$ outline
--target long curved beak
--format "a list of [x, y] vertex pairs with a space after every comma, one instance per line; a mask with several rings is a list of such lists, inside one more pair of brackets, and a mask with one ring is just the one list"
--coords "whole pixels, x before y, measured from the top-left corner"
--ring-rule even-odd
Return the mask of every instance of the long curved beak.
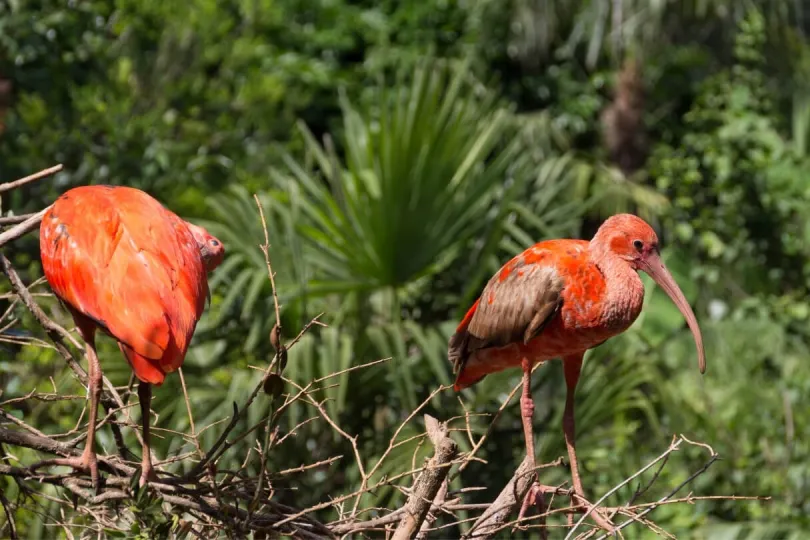
[[701, 374], [705, 373], [706, 366], [705, 361], [705, 354], [701, 332], [695, 316], [688, 302], [669, 271], [661, 260], [658, 253], [652, 252], [641, 263], [640, 268], [648, 274], [666, 293], [672, 300], [678, 308], [684, 317], [694, 337], [695, 342], [698, 354], [699, 369]]

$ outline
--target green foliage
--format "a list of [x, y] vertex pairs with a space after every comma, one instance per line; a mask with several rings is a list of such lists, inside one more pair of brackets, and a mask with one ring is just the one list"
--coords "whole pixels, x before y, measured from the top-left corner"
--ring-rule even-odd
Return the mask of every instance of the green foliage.
[[463, 80], [469, 75], [463, 66], [450, 76], [426, 66], [413, 73], [411, 86], [399, 85], [383, 89], [362, 113], [344, 101], [343, 108], [346, 167], [341, 166], [334, 150], [321, 147], [306, 128], [302, 128], [317, 169], [317, 177], [288, 159], [290, 173], [282, 181], [282, 190], [300, 190], [299, 200], [292, 200], [308, 218], [304, 233], [322, 256], [310, 259], [326, 279], [316, 285], [328, 291], [368, 290], [390, 288], [399, 289], [440, 272], [467, 242], [485, 230], [488, 219], [497, 218], [527, 177], [526, 158], [510, 124], [508, 113], [495, 103], [493, 94], [479, 88], [476, 96], [474, 82]]
[[743, 23], [734, 50], [736, 64], [705, 81], [693, 107], [685, 117], [688, 132], [676, 148], [660, 147], [653, 169], [659, 187], [669, 192], [675, 205], [673, 217], [679, 223], [676, 232], [681, 240], [692, 244], [701, 256], [717, 262], [712, 273], [704, 277], [714, 282], [734, 276], [743, 290], [756, 289], [776, 293], [787, 292], [798, 286], [803, 288], [808, 275], [805, 260], [807, 240], [802, 212], [806, 208], [808, 193], [801, 179], [810, 166], [805, 156], [796, 153], [792, 144], [781, 135], [763, 68], [763, 20], [761, 15], [753, 15]]
[[[651, 168], [659, 186], [671, 195], [673, 231], [694, 261], [690, 274], [702, 281], [705, 301], [716, 315], [708, 329], [712, 376], [699, 386], [681, 379], [688, 376], [670, 361], [664, 369], [673, 386], [666, 387], [665, 409], [670, 422], [703, 433], [727, 459], [717, 466], [713, 486], [737, 493], [751, 482], [740, 471], [751, 467], [759, 471], [758, 492], [779, 499], [767, 512], [757, 504], [717, 510], [724, 520], [798, 519], [805, 514], [803, 477], [807, 448], [797, 443], [802, 424], [793, 409], [810, 373], [805, 373], [808, 274], [807, 269], [808, 193], [802, 179], [810, 172], [810, 163], [801, 145], [785, 136], [786, 122], [777, 113], [778, 88], [771, 86], [765, 72], [765, 19], [755, 10], [741, 23], [733, 51], [735, 64], [704, 81], [690, 111], [684, 117], [686, 130], [675, 146], [659, 146]], [[764, 529], [752, 524], [732, 527], [710, 526], [706, 532], [756, 538]], [[671, 343], [668, 357], [677, 357], [690, 347], [687, 337]], [[800, 524], [784, 526], [785, 534]], [[751, 380], [771, 382], [751, 385]]]

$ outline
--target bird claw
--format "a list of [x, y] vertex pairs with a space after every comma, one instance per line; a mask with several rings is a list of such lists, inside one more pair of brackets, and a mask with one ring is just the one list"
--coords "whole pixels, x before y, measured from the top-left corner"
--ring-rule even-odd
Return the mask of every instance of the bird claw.
[[[581, 513], [588, 512], [589, 509], [593, 508], [589, 515], [597, 525], [609, 534], [613, 532], [615, 527], [607, 513], [607, 509], [596, 507], [592, 504], [580, 493], [574, 490], [571, 494], [572, 504], [574, 512]], [[569, 514], [569, 519], [573, 515]], [[569, 525], [573, 525], [571, 522]]]
[[151, 464], [151, 462], [147, 463], [143, 463], [142, 466], [141, 475], [139, 479], [139, 486], [144, 487], [147, 483], [156, 482], [159, 480], [157, 474]]
[[[542, 517], [538, 520], [540, 525], [544, 526], [546, 521], [544, 515], [548, 510], [550, 503], [546, 504], [545, 495], [550, 493], [555, 494], [559, 488], [540, 484], [535, 477], [521, 505], [516, 524], [512, 530], [513, 535], [519, 529], [523, 529], [521, 523], [530, 506], [535, 506]], [[574, 524], [570, 521], [575, 513], [583, 513], [594, 507], [588, 515], [598, 526], [609, 534], [615, 530], [615, 526], [610, 519], [607, 508], [595, 507], [582, 494], [571, 490], [572, 507], [569, 517], [569, 527]], [[541, 528], [541, 538], [547, 538], [547, 532], [545, 528]]]
[[97, 494], [100, 490], [100, 475], [99, 475], [97, 458], [95, 452], [85, 452], [80, 456], [76, 456], [68, 458], [55, 458], [40, 461], [30, 466], [29, 470], [33, 472], [37, 469], [44, 467], [57, 466], [64, 466], [90, 473], [92, 484]]
[[[528, 509], [532, 505], [537, 508], [538, 514], [542, 516], [539, 520], [540, 525], [545, 525], [545, 516], [543, 516], [547, 511], [549, 505], [546, 504], [545, 497], [545, 493], [555, 493], [557, 488], [539, 484], [536, 476], [524, 498], [518, 516], [517, 523], [512, 530], [513, 535], [517, 529], [523, 529], [520, 523]], [[547, 535], [546, 529], [540, 528], [541, 536], [544, 540]]]

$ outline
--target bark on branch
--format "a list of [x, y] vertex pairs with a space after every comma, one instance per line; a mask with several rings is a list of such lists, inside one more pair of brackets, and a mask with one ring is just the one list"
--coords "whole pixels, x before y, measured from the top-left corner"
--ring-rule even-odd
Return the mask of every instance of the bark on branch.
[[48, 207], [33, 215], [22, 222], [0, 233], [0, 247], [4, 246], [7, 243], [17, 239], [26, 234], [32, 231], [38, 227], [45, 213], [50, 207]]
[[[27, 216], [25, 220], [11, 228], [0, 233], [0, 247], [11, 241], [15, 240], [33, 230], [39, 225], [44, 214], [48, 207], [33, 215]], [[10, 182], [0, 184], [0, 194], [5, 192], [52, 175], [64, 169], [61, 163], [23, 178]], [[7, 223], [16, 222], [15, 218], [4, 218]]]
[[25, 447], [57, 455], [64, 457], [68, 457], [79, 453], [78, 451], [71, 448], [67, 445], [46, 437], [42, 437], [32, 434], [0, 427], [0, 443], [6, 443], [17, 446]]
[[508, 521], [510, 514], [518, 510], [520, 503], [528, 492], [532, 482], [532, 463], [528, 455], [515, 472], [513, 476], [487, 510], [482, 514], [463, 538], [485, 539], [494, 536], [503, 526]]
[[54, 174], [61, 171], [64, 167], [61, 163], [25, 177], [11, 182], [0, 184], [0, 194], [10, 190], [11, 190]]
[[[160, 482], [151, 483], [151, 488], [158, 492], [167, 503], [201, 512], [223, 522], [235, 520], [250, 521], [249, 529], [268, 529], [293, 509], [268, 501], [269, 511], [250, 514], [238, 505], [222, 504], [209, 494], [208, 490], [191, 482], [190, 487]], [[99, 455], [100, 465], [127, 476], [109, 476], [105, 478], [105, 489], [101, 494], [94, 494], [89, 479], [67, 475], [60, 475], [32, 472], [27, 468], [0, 464], [0, 474], [23, 480], [36, 480], [40, 482], [64, 487], [82, 499], [88, 504], [95, 505], [118, 500], [132, 500], [135, 496], [131, 489], [129, 476], [135, 472], [134, 468]], [[62, 456], [78, 455], [79, 451], [46, 437], [0, 427], [0, 442]], [[333, 533], [318, 521], [308, 516], [302, 516], [287, 527], [285, 532], [298, 534], [304, 538], [334, 538]]]
[[449, 472], [449, 465], [455, 458], [458, 452], [458, 445], [448, 436], [447, 426], [429, 415], [424, 415], [427, 434], [435, 448], [434, 456], [430, 460], [426, 468], [414, 483], [411, 493], [405, 506], [405, 512], [393, 536], [393, 540], [409, 540], [415, 538], [432, 505], [434, 500]]

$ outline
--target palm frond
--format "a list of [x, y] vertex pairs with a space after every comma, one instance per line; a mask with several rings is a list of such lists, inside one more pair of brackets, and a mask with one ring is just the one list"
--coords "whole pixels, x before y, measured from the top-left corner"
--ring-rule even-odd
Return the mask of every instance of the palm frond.
[[451, 69], [429, 61], [416, 69], [407, 85], [378, 87], [371, 105], [359, 108], [343, 97], [345, 156], [342, 160], [329, 142], [319, 144], [305, 126], [300, 126], [316, 168], [310, 171], [290, 158], [277, 174], [285, 186], [300, 186], [300, 206], [307, 219], [299, 228], [313, 249], [312, 263], [320, 272], [313, 285], [332, 290], [357, 290], [391, 287], [397, 289], [446, 267], [470, 238], [474, 237], [508, 201], [509, 184], [523, 184], [528, 176], [527, 160], [521, 156], [521, 142], [515, 135], [509, 112], [501, 107], [492, 94], [471, 81], [465, 64]]

